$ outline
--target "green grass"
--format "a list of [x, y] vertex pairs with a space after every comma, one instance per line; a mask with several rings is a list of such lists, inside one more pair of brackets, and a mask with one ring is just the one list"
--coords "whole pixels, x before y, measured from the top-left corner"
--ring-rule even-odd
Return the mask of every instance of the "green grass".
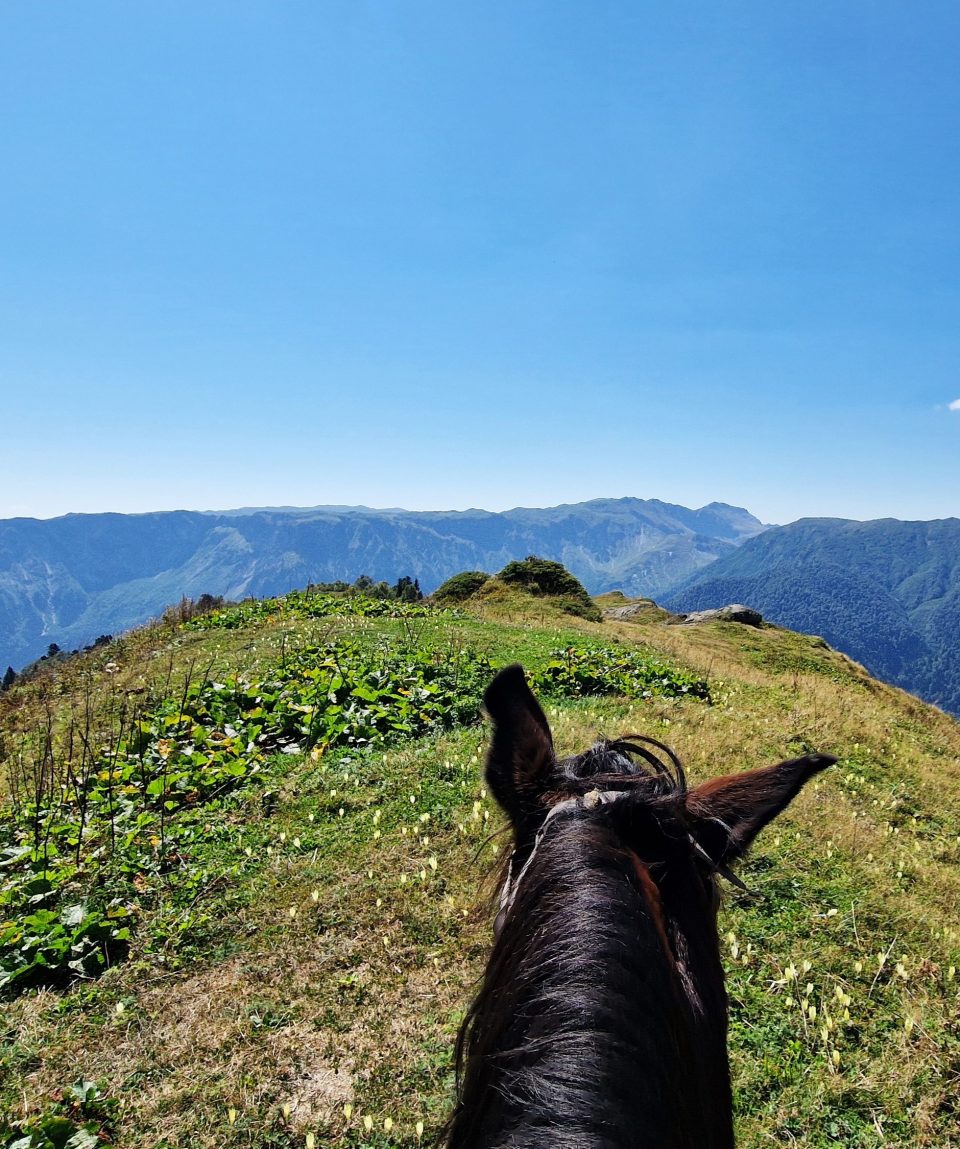
[[[462, 720], [357, 744], [260, 755], [259, 768], [210, 800], [178, 808], [168, 829], [180, 853], [176, 864], [109, 876], [136, 907], [127, 958], [66, 988], [25, 990], [2, 1004], [0, 1103], [8, 1141], [54, 1117], [94, 1129], [116, 1146], [304, 1146], [417, 1146], [438, 1129], [450, 1103], [452, 1037], [490, 947], [489, 873], [495, 858], [500, 817], [480, 777], [486, 731]], [[33, 733], [49, 699], [55, 701], [54, 726], [62, 737], [72, 710], [92, 703], [107, 718], [117, 700], [163, 702], [188, 678], [296, 676], [306, 650], [342, 642], [371, 655], [385, 645], [409, 659], [440, 649], [448, 659], [464, 651], [495, 666], [518, 660], [542, 675], [561, 650], [606, 648], [614, 661], [640, 652], [694, 680], [709, 679], [712, 703], [687, 695], [577, 697], [572, 691], [544, 698], [560, 753], [577, 752], [599, 735], [638, 730], [665, 739], [679, 751], [694, 779], [761, 764], [813, 745], [842, 757], [760, 840], [741, 872], [755, 899], [728, 890], [721, 925], [731, 1004], [731, 1050], [740, 1145], [949, 1147], [958, 1143], [956, 1101], [960, 1062], [960, 1001], [955, 970], [960, 964], [960, 737], [955, 723], [894, 690], [872, 683], [859, 668], [808, 638], [732, 626], [674, 627], [655, 620], [598, 625], [550, 614], [549, 604], [512, 597], [480, 604], [477, 615], [311, 616], [292, 603], [275, 610], [252, 607], [238, 626], [144, 631], [4, 700], [0, 721], [8, 749]], [[82, 1104], [68, 1087], [79, 1079], [95, 1082], [97, 1097]]]

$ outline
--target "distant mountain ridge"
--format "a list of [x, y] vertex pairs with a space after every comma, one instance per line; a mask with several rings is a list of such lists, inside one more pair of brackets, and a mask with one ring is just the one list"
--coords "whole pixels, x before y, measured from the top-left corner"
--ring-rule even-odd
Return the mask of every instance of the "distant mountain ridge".
[[593, 594], [614, 588], [656, 598], [765, 529], [764, 524], [743, 509], [716, 502], [697, 510], [653, 500], [621, 497], [542, 509], [518, 508], [508, 511], [417, 512], [351, 507], [240, 509], [222, 512], [173, 511], [138, 515], [115, 514], [71, 515], [49, 520], [23, 519], [0, 520], [0, 666], [20, 666], [42, 654], [53, 641], [65, 649], [87, 644], [102, 633], [117, 633], [155, 617], [170, 603], [207, 593], [234, 599], [277, 594], [311, 582], [352, 581], [361, 574], [394, 582], [400, 575], [414, 576], [428, 593], [451, 575], [465, 569], [499, 570], [509, 561], [535, 554], [562, 562]]
[[734, 601], [747, 603], [776, 624], [820, 636], [867, 667], [874, 675], [905, 688], [960, 716], [960, 518], [917, 522], [886, 519], [864, 522], [836, 519], [804, 519], [763, 533], [689, 579], [663, 601], [669, 610], [695, 611]]

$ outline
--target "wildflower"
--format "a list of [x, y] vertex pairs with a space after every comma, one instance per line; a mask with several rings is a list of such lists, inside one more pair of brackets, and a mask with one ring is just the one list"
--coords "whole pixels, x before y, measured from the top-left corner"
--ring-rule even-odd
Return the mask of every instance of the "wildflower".
[[831, 1057], [834, 1066], [837, 1067], [839, 1066], [841, 1058], [838, 1050], [833, 1050]]
[[812, 969], [812, 964], [809, 960], [805, 960], [802, 964], [802, 969], [804, 973], [808, 973]]
[[384, 1120], [383, 1126], [386, 1133], [389, 1133], [393, 1127], [394, 1123], [392, 1118], [388, 1116]]
[[320, 893], [318, 889], [314, 889], [311, 893], [311, 899], [315, 904], [319, 902], [320, 897]]
[[305, 1139], [305, 1143], [306, 1149], [314, 1149], [315, 1145], [315, 1137], [312, 1132], [308, 1132]]
[[422, 1136], [424, 1131], [424, 1123], [421, 1119], [416, 1122], [415, 1128], [416, 1134], [419, 1140]]
[[338, 811], [338, 815], [340, 818], [344, 817], [345, 811], [344, 807], [341, 806]]
[[432, 855], [429, 860], [429, 865], [431, 869], [435, 872], [438, 868], [438, 861], [435, 855]]
[[347, 1121], [350, 1121], [353, 1111], [353, 1105], [348, 1102], [344, 1104], [343, 1109], [344, 1116]]
[[228, 1121], [232, 1126], [236, 1121], [237, 1115], [237, 1111], [235, 1107], [230, 1107], [228, 1110]]
[[292, 919], [297, 916], [297, 909], [295, 906], [291, 906], [288, 911], [289, 917]]
[[372, 1131], [373, 1125], [373, 1120], [371, 1116], [365, 1115], [363, 1118], [363, 1125], [366, 1132]]
[[863, 961], [857, 960], [854, 964], [854, 969], [855, 973], [860, 974], [863, 969]]
[[282, 1115], [284, 1120], [288, 1120], [290, 1116], [291, 1111], [291, 1107], [289, 1102], [285, 1102], [282, 1107]]

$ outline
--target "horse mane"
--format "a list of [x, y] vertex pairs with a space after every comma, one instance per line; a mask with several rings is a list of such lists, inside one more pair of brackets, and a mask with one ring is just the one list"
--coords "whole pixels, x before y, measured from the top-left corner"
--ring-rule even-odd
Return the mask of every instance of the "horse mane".
[[[712, 1129], [704, 1116], [730, 1106], [726, 1048], [726, 1005], [716, 937], [675, 906], [704, 893], [704, 876], [694, 872], [683, 802], [688, 787], [677, 755], [656, 740], [629, 734], [557, 762], [557, 789], [544, 796], [544, 820], [536, 840], [504, 864], [503, 881], [515, 881], [480, 990], [466, 1014], [456, 1042], [457, 1104], [446, 1131], [446, 1143], [456, 1149], [623, 1149], [733, 1146], [730, 1131]], [[666, 914], [650, 871], [671, 875], [671, 911]], [[706, 981], [692, 983], [689, 969], [708, 970]]]

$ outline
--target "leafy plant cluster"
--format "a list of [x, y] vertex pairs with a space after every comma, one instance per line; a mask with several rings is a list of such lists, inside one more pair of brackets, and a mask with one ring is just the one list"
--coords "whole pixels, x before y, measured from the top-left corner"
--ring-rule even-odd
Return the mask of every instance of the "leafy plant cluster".
[[15, 1128], [0, 1126], [0, 1136], [6, 1149], [95, 1149], [111, 1140], [115, 1124], [117, 1105], [116, 1101], [105, 1097], [94, 1082], [80, 1079], [58, 1092], [59, 1099], [51, 1111]]
[[259, 681], [208, 678], [187, 684], [180, 697], [166, 699], [118, 724], [110, 736], [93, 743], [90, 730], [45, 731], [6, 765], [17, 780], [0, 835], [0, 988], [9, 991], [31, 984], [49, 984], [98, 973], [125, 953], [141, 899], [154, 877], [175, 875], [181, 883], [202, 840], [218, 828], [210, 813], [226, 795], [255, 781], [270, 753], [373, 746], [476, 720], [483, 688], [493, 674], [487, 659], [472, 652], [404, 652], [384, 641], [365, 648], [346, 642], [302, 649]]
[[687, 696], [711, 702], [708, 682], [692, 674], [669, 666], [632, 649], [584, 646], [552, 651], [550, 663], [537, 675], [537, 684], [546, 692], [559, 693], [567, 697], [574, 697], [615, 694], [633, 698], [648, 698], [655, 695], [671, 697]]
[[184, 626], [190, 630], [239, 629], [268, 620], [285, 619], [310, 619], [332, 617], [386, 618], [412, 618], [423, 617], [436, 612], [419, 601], [400, 598], [382, 598], [363, 593], [355, 594], [343, 594], [319, 593], [310, 589], [291, 592], [278, 598], [253, 599], [223, 607], [190, 619]]

